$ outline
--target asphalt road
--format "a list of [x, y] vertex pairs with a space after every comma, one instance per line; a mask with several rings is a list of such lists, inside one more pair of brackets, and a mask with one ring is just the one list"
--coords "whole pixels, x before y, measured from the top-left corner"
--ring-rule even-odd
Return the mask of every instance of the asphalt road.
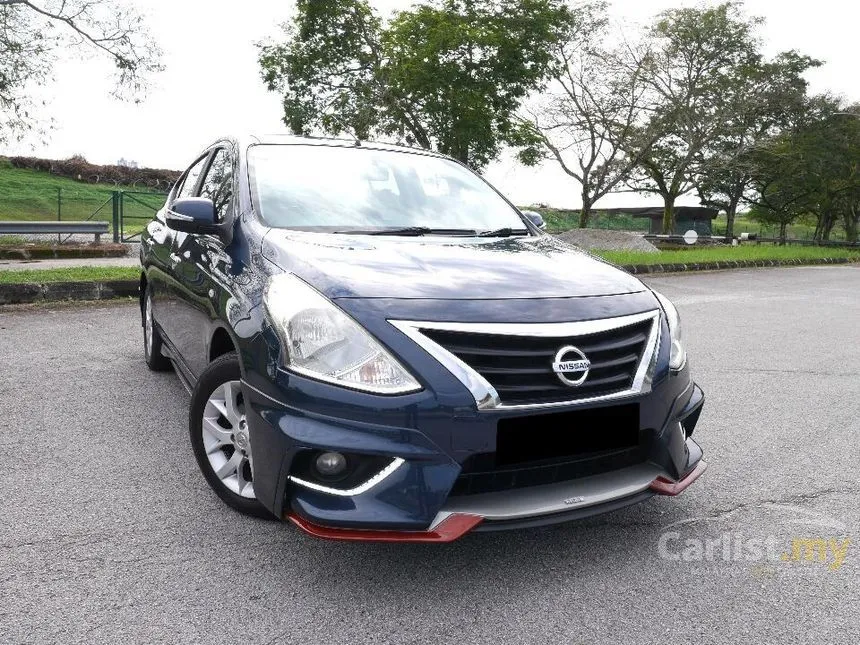
[[[0, 311], [0, 415], [3, 438], [0, 468], [0, 643], [77, 643], [190, 642], [301, 643], [847, 643], [860, 643], [860, 267], [841, 266], [742, 271], [653, 278], [650, 282], [676, 301], [683, 316], [694, 373], [709, 397], [696, 433], [711, 468], [680, 498], [656, 498], [642, 505], [579, 523], [516, 532], [472, 535], [450, 545], [335, 544], [306, 537], [291, 526], [241, 517], [220, 503], [198, 474], [186, 433], [187, 396], [173, 374], [151, 374], [143, 365], [140, 328], [133, 304]], [[792, 551], [794, 538], [821, 538], [827, 546], [823, 562]]]

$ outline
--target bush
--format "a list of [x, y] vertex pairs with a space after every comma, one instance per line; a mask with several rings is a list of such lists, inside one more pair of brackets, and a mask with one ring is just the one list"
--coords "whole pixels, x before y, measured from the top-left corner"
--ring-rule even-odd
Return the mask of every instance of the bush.
[[41, 171], [93, 184], [124, 185], [128, 186], [163, 190], [167, 190], [178, 178], [182, 172], [164, 169], [135, 168], [113, 165], [103, 165], [91, 164], [80, 154], [65, 160], [50, 160], [31, 157], [18, 157], [0, 158], [0, 168], [5, 160], [12, 167]]

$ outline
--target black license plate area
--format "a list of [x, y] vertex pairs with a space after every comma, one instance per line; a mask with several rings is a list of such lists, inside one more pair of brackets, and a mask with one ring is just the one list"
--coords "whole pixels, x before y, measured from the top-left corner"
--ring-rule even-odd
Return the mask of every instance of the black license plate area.
[[639, 403], [628, 404], [499, 419], [497, 429], [496, 466], [552, 460], [569, 457], [604, 453], [633, 448], [639, 444], [640, 422]]

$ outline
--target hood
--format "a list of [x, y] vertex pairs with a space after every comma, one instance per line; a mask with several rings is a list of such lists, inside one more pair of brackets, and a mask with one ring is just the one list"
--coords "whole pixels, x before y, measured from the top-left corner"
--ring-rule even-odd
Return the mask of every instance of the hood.
[[646, 289], [638, 279], [551, 236], [494, 238], [409, 237], [357, 236], [270, 229], [263, 241], [263, 256], [287, 271], [293, 272], [329, 298], [397, 298], [469, 300], [488, 299], [556, 298], [613, 295], [641, 292]]

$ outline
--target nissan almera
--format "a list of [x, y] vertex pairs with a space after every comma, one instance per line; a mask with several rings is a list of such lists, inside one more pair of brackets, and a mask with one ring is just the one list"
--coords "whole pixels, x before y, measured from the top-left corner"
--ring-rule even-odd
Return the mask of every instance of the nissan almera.
[[146, 364], [153, 370], [174, 369], [190, 393], [189, 440], [204, 478], [222, 501], [245, 514], [289, 520], [313, 535], [337, 539], [450, 541], [470, 531], [521, 528], [577, 519], [686, 489], [705, 469], [701, 449], [692, 438], [705, 396], [691, 378], [678, 314], [672, 303], [634, 277], [543, 232], [535, 215], [521, 213], [479, 176], [453, 160], [427, 151], [372, 143], [287, 137], [218, 140], [190, 164], [142, 235], [140, 293]]

